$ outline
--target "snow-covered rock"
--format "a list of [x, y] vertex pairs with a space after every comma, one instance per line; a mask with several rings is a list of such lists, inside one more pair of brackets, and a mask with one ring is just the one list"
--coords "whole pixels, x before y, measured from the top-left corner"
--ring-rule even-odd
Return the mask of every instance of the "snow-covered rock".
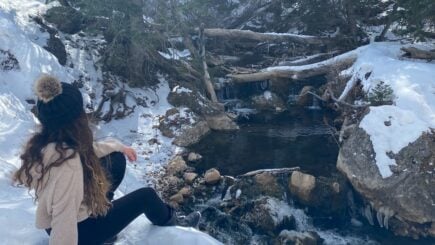
[[345, 140], [339, 154], [337, 166], [347, 177], [355, 188], [370, 202], [378, 214], [378, 222], [381, 227], [388, 227], [397, 233], [403, 235], [416, 237], [429, 235], [429, 229], [435, 221], [435, 216], [433, 200], [435, 200], [435, 182], [433, 177], [435, 153], [434, 149], [435, 107], [435, 63], [416, 60], [406, 60], [401, 57], [400, 44], [392, 43], [374, 43], [356, 50], [358, 58], [354, 65], [349, 70], [353, 75], [347, 87], [357, 78], [361, 80], [362, 84], [367, 92], [382, 81], [393, 89], [395, 98], [393, 105], [383, 105], [370, 108], [359, 124], [353, 129], [349, 138]]

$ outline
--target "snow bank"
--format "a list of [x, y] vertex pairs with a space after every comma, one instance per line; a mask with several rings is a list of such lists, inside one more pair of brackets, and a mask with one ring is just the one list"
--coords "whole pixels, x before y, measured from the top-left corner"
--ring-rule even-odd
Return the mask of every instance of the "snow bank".
[[[366, 92], [373, 88], [381, 81], [388, 85], [393, 89], [395, 97], [393, 106], [386, 105], [377, 107], [370, 107], [370, 112], [361, 121], [360, 125], [369, 135], [374, 147], [376, 163], [382, 177], [385, 178], [392, 175], [390, 168], [391, 165], [396, 165], [395, 160], [388, 157], [387, 152], [397, 153], [409, 144], [413, 142], [424, 133], [435, 127], [435, 63], [421, 60], [412, 60], [402, 58], [400, 49], [402, 45], [395, 43], [374, 43], [357, 49], [358, 58], [354, 65], [345, 72], [354, 74], [348, 83], [348, 88], [359, 78]], [[366, 79], [365, 75], [371, 71], [371, 75]]]

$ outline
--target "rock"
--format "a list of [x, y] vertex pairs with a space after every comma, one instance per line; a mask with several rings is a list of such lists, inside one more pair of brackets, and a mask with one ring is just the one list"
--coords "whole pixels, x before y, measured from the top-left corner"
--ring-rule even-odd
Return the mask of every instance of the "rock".
[[183, 184], [183, 181], [179, 178], [175, 176], [168, 176], [164, 178], [166, 192], [170, 195], [175, 194], [175, 191], [179, 189]]
[[292, 245], [318, 245], [323, 243], [323, 239], [315, 232], [314, 231], [304, 232], [300, 232], [291, 230], [284, 230], [279, 234], [278, 241], [279, 239], [279, 244]]
[[167, 137], [172, 138], [179, 136], [185, 131], [194, 127], [196, 123], [203, 120], [190, 110], [190, 109], [183, 107], [179, 108], [172, 108], [166, 111], [165, 116], [159, 117], [159, 123], [158, 127], [162, 134]]
[[264, 172], [254, 176], [254, 180], [256, 183], [256, 187], [258, 187], [263, 195], [273, 196], [278, 198], [282, 196], [283, 192], [281, 187], [279, 186], [275, 176], [270, 173], [266, 172]]
[[192, 189], [188, 186], [186, 186], [182, 188], [181, 189], [178, 193], [182, 195], [184, 196], [182, 197], [188, 197], [192, 195]]
[[207, 184], [212, 185], [217, 184], [220, 180], [221, 176], [219, 171], [217, 169], [213, 168], [208, 170], [207, 170], [204, 176], [205, 182]]
[[74, 34], [80, 31], [84, 26], [85, 18], [81, 12], [69, 6], [56, 6], [48, 9], [44, 17], [49, 22], [54, 23], [59, 30], [66, 33], [70, 34]]
[[207, 123], [210, 128], [214, 130], [228, 131], [235, 130], [239, 129], [238, 125], [229, 117], [224, 113], [221, 113], [221, 114], [210, 116], [205, 116]]
[[[223, 109], [218, 103], [214, 103], [210, 101], [200, 94], [198, 89], [189, 84], [185, 83], [183, 84], [174, 86], [174, 89], [169, 94], [167, 98], [168, 102], [172, 105], [176, 107], [186, 107], [192, 110], [196, 114], [202, 116], [211, 116], [218, 115], [223, 113]], [[181, 88], [186, 88], [184, 89], [175, 89], [176, 87]]]
[[415, 237], [430, 235], [427, 229], [423, 228], [425, 224], [429, 224], [435, 221], [435, 214], [433, 204], [433, 200], [435, 200], [435, 179], [433, 176], [434, 166], [430, 164], [435, 162], [435, 134], [425, 133], [414, 142], [401, 150], [396, 154], [390, 154], [396, 161], [396, 167], [392, 169], [393, 175], [387, 178], [382, 178], [375, 162], [375, 153], [369, 135], [361, 128], [355, 127], [347, 140], [345, 140], [340, 150], [337, 162], [337, 168], [346, 176], [353, 186], [362, 196], [376, 211], [381, 213], [380, 218], [385, 223], [386, 214], [382, 214], [381, 210], [389, 210], [390, 222], [397, 216], [399, 221], [406, 224], [389, 226], [397, 234]]
[[205, 231], [212, 236], [217, 238], [224, 244], [251, 244], [251, 239], [254, 234], [250, 228], [245, 222], [241, 222], [239, 218], [221, 211], [219, 209], [210, 206], [201, 212], [202, 216], [201, 221], [199, 225], [200, 230]]
[[314, 189], [316, 185], [316, 180], [314, 176], [307, 174], [302, 173], [298, 171], [294, 171], [291, 176], [290, 179], [289, 184], [289, 188], [292, 194], [296, 195], [298, 198], [305, 202], [310, 202], [310, 201], [312, 197], [312, 192]]
[[191, 172], [188, 172], [184, 173], [183, 177], [186, 183], [188, 184], [192, 184], [196, 178], [197, 178], [198, 174]]
[[269, 91], [265, 91], [262, 95], [258, 95], [251, 97], [250, 102], [251, 100], [251, 106], [261, 111], [282, 111], [285, 107], [286, 109], [286, 105], [283, 100], [274, 93]]
[[181, 156], [177, 156], [169, 162], [166, 168], [167, 175], [178, 175], [185, 171], [188, 167], [187, 165]]
[[295, 220], [293, 216], [289, 215], [281, 215], [287, 212], [289, 208], [287, 203], [271, 197], [261, 197], [253, 201], [247, 202], [243, 208], [244, 213], [241, 218], [241, 221], [247, 222], [249, 226], [256, 230], [260, 230], [272, 236], [278, 235], [282, 229], [295, 229]]
[[210, 128], [207, 123], [207, 122], [203, 121], [199, 121], [191, 127], [183, 130], [180, 135], [175, 137], [173, 144], [183, 147], [187, 147], [198, 142], [206, 135], [210, 132]]
[[300, 106], [308, 106], [312, 105], [313, 97], [313, 95], [312, 95], [307, 92], [312, 92], [314, 91], [314, 87], [310, 86], [304, 86], [300, 92], [296, 103]]
[[173, 202], [178, 203], [176, 204], [180, 204], [184, 202], [184, 198], [182, 194], [180, 193], [178, 193], [170, 197], [170, 201]]
[[20, 66], [18, 61], [14, 55], [9, 51], [0, 49], [0, 71], [1, 71], [20, 70]]
[[289, 173], [278, 174], [274, 174], [266, 171], [264, 172], [257, 172], [253, 171], [240, 176], [235, 182], [234, 185], [231, 189], [232, 196], [236, 195], [235, 191], [240, 190], [243, 194], [243, 198], [246, 198], [248, 200], [256, 199], [260, 196], [269, 196], [277, 198], [280, 198], [285, 194], [288, 183], [288, 179]]
[[188, 161], [191, 162], [196, 162], [201, 160], [202, 158], [202, 156], [200, 154], [192, 152], [190, 152], [188, 156]]
[[67, 61], [67, 54], [65, 46], [61, 40], [55, 35], [50, 34], [50, 38], [47, 41], [46, 47], [45, 45], [44, 48], [45, 49], [54, 55], [58, 60], [59, 64], [62, 64], [60, 65], [65, 66]]
[[182, 195], [184, 197], [188, 197], [192, 195], [192, 189], [190, 187], [186, 186], [182, 188], [178, 193]]

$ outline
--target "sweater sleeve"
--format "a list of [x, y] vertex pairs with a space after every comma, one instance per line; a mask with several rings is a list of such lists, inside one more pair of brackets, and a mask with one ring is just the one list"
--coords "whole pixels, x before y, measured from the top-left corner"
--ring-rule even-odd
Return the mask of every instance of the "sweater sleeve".
[[[55, 183], [51, 204], [52, 213], [51, 228], [52, 228], [49, 243], [51, 245], [77, 245], [78, 241], [77, 218], [80, 207], [83, 197], [83, 177], [81, 171], [67, 166], [58, 172], [59, 175]], [[81, 164], [78, 157], [69, 160], [63, 164], [67, 164], [69, 162], [77, 166], [76, 164]]]
[[94, 150], [98, 158], [100, 158], [112, 153], [113, 152], [122, 152], [124, 147], [125, 147], [121, 142], [117, 140], [112, 138], [109, 138], [104, 140], [96, 142], [93, 143]]

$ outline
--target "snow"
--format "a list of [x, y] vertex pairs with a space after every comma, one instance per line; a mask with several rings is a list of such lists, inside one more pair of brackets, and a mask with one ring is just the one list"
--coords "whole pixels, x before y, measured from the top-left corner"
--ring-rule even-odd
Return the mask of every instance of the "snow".
[[[359, 78], [366, 92], [375, 87], [378, 82], [382, 81], [393, 89], [395, 97], [394, 105], [387, 105], [375, 107], [370, 107], [370, 112], [361, 121], [360, 125], [369, 135], [374, 147], [376, 163], [382, 177], [385, 178], [392, 176], [390, 166], [396, 164], [395, 160], [388, 157], [387, 152], [397, 153], [402, 149], [420, 137], [424, 132], [428, 132], [431, 128], [435, 128], [435, 82], [433, 79], [435, 76], [435, 63], [421, 60], [412, 60], [402, 58], [400, 49], [403, 45], [396, 43], [373, 43], [357, 49], [358, 58], [355, 64], [346, 72], [354, 74], [347, 84], [347, 90]], [[391, 126], [386, 126], [384, 121], [391, 121]], [[371, 71], [371, 75], [366, 79], [364, 75]], [[429, 47], [420, 45], [419, 48], [431, 48]]]
[[272, 98], [272, 93], [269, 91], [265, 91], [263, 94], [264, 98], [267, 100], [271, 100]]
[[160, 55], [166, 59], [171, 59], [178, 60], [184, 58], [189, 58], [190, 56], [191, 55], [189, 50], [187, 49], [181, 50], [181, 51], [176, 49], [170, 48], [168, 48], [168, 53], [163, 52], [159, 51], [158, 51]]
[[[2, 237], [2, 244], [15, 245], [27, 244], [31, 245], [48, 244], [48, 237], [45, 232], [34, 227], [36, 206], [26, 188], [13, 186], [11, 179], [12, 173], [17, 170], [20, 164], [19, 156], [23, 146], [37, 124], [36, 119], [30, 111], [31, 105], [27, 104], [26, 99], [35, 99], [32, 90], [33, 82], [43, 73], [48, 73], [58, 77], [62, 81], [70, 83], [83, 75], [85, 80], [83, 91], [86, 102], [91, 100], [88, 94], [92, 92], [101, 93], [101, 86], [97, 81], [103, 79], [100, 70], [94, 66], [99, 57], [92, 49], [88, 52], [80, 50], [80, 46], [101, 42], [101, 37], [87, 39], [77, 35], [69, 36], [70, 41], [64, 40], [69, 57], [67, 62], [74, 63], [74, 68], [61, 66], [53, 55], [43, 48], [48, 37], [47, 33], [42, 33], [37, 25], [30, 20], [31, 16], [44, 13], [48, 8], [59, 3], [54, 2], [47, 5], [38, 0], [1, 0], [0, 5], [0, 49], [11, 52], [18, 61], [20, 69], [4, 71], [0, 69], [0, 227], [0, 237]], [[131, 144], [138, 152], [139, 161], [128, 166], [125, 179], [116, 193], [117, 198], [138, 188], [153, 184], [153, 173], [160, 171], [170, 157], [177, 153], [180, 149], [172, 145], [169, 139], [162, 136], [158, 130], [153, 127], [170, 106], [166, 99], [170, 87], [163, 80], [156, 90], [145, 91], [126, 87], [131, 93], [143, 95], [150, 103], [148, 108], [137, 107], [134, 113], [125, 119], [99, 125], [96, 129], [96, 138], [114, 136], [127, 144]], [[140, 216], [119, 235], [117, 245], [138, 244], [221, 244], [206, 234], [192, 228], [172, 227], [159, 227], [151, 225], [145, 216]], [[147, 143], [150, 138], [155, 138], [161, 143], [151, 145]]]
[[172, 92], [178, 93], [179, 94], [184, 92], [185, 93], [190, 93], [193, 91], [187, 88], [183, 87], [182, 87], [178, 85], [177, 85], [173, 88]]

